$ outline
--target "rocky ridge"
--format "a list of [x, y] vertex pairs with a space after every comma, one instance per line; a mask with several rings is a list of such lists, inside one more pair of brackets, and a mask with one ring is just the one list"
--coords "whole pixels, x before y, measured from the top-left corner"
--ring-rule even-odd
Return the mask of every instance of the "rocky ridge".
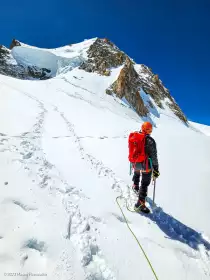
[[120, 99], [125, 98], [128, 102], [136, 111], [141, 116], [147, 116], [149, 109], [154, 107], [153, 103], [150, 100], [149, 106], [145, 104], [141, 96], [140, 91], [142, 90], [153, 99], [155, 103], [159, 108], [164, 109], [164, 101], [179, 119], [186, 123], [188, 122], [186, 117], [172, 96], [167, 88], [165, 88], [158, 75], [153, 73], [151, 69], [142, 64], [138, 65], [115, 45], [107, 39], [97, 39], [91, 46], [87, 52], [88, 54], [88, 59], [79, 68], [89, 72], [95, 72], [101, 75], [110, 75], [112, 68], [123, 66], [117, 79], [106, 91], [107, 94], [116, 94]]
[[[149, 113], [151, 108], [154, 108], [154, 102], [161, 110], [166, 105], [172, 110], [177, 117], [185, 123], [188, 123], [187, 119], [179, 106], [171, 95], [168, 89], [163, 84], [158, 75], [153, 73], [150, 68], [142, 64], [136, 64], [129, 56], [119, 49], [116, 45], [106, 38], [103, 39], [97, 38], [87, 51], [87, 59], [80, 64], [79, 68], [87, 72], [94, 72], [100, 75], [109, 76], [113, 68], [121, 67], [119, 75], [114, 83], [107, 88], [106, 93], [110, 95], [115, 95], [122, 99], [125, 98], [127, 101], [136, 111], [140, 116], [147, 116]], [[22, 46], [20, 42], [14, 39], [13, 40], [8, 50], [5, 46], [0, 46], [0, 74], [10, 76], [21, 79], [35, 79], [42, 80], [51, 78], [49, 69], [45, 68], [40, 68], [33, 66], [20, 65], [12, 56], [11, 51], [14, 47]], [[151, 97], [149, 102], [145, 103], [141, 95], [142, 90], [146, 94]]]

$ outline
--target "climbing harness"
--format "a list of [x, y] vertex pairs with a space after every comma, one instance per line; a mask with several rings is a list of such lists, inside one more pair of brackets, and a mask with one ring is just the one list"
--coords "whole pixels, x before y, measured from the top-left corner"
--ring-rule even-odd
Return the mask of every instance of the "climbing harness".
[[147, 261], [156, 280], [158, 280], [157, 274], [156, 273], [148, 257], [141, 244], [140, 243], [140, 242], [133, 231], [130, 227], [127, 219], [118, 200], [120, 199], [124, 199], [126, 202], [126, 207], [128, 211], [133, 212], [137, 212], [134, 210], [132, 210], [128, 207], [127, 200], [126, 198], [122, 196], [118, 196], [116, 199], [116, 203], [117, 203], [124, 218], [127, 226], [129, 230], [135, 239], [138, 245]]

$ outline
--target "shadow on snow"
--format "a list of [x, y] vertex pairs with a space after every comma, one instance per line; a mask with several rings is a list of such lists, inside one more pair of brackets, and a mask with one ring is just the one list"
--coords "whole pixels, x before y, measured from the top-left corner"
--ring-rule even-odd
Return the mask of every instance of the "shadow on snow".
[[[195, 250], [199, 250], [199, 245], [203, 245], [207, 251], [210, 251], [210, 243], [202, 237], [202, 234], [182, 223], [170, 215], [164, 212], [162, 208], [156, 206], [156, 207], [153, 211], [153, 213], [147, 214], [146, 213], [146, 217], [147, 217], [152, 221], [165, 233], [167, 238], [174, 240], [179, 241], [187, 245], [193, 249]], [[152, 200], [148, 197], [147, 200], [151, 207], [152, 207]]]

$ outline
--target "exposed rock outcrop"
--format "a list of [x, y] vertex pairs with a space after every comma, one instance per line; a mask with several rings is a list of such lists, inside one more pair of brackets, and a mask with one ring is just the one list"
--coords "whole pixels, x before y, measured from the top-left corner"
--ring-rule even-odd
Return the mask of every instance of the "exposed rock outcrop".
[[16, 46], [21, 46], [21, 44], [18, 40], [14, 39], [13, 39], [10, 45], [10, 50], [11, 50]]
[[141, 87], [144, 91], [146, 93], [150, 95], [158, 106], [162, 109], [164, 108], [163, 101], [168, 99], [169, 100], [165, 102], [169, 107], [175, 114], [179, 118], [186, 123], [187, 123], [187, 119], [186, 117], [174, 99], [171, 95], [167, 88], [165, 88], [161, 80], [160, 80], [158, 75], [153, 74], [152, 70], [146, 66], [144, 65], [138, 65], [138, 73], [140, 81]]
[[156, 105], [162, 109], [164, 109], [165, 104], [183, 121], [187, 124], [187, 119], [178, 105], [171, 96], [169, 91], [164, 86], [158, 75], [153, 73], [151, 68], [144, 65], [137, 65], [123, 52], [118, 49], [109, 39], [98, 39], [92, 44], [87, 52], [88, 54], [88, 58], [79, 68], [89, 72], [95, 72], [107, 76], [111, 74], [111, 69], [119, 66], [123, 66], [117, 79], [105, 92], [110, 95], [115, 94], [120, 98], [125, 98], [140, 116], [145, 116], [149, 113], [149, 109], [154, 107], [153, 101], [148, 100], [146, 105], [140, 94], [141, 88], [146, 94], [150, 95]]
[[83, 62], [80, 68], [88, 72], [95, 72], [102, 75], [106, 75], [106, 76], [110, 75], [110, 69], [114, 67], [117, 67], [123, 64], [126, 58], [126, 55], [115, 46], [112, 42], [107, 39], [97, 39], [90, 47], [88, 51], [87, 50], [88, 56], [88, 57], [87, 61]]
[[188, 121], [186, 117], [182, 111], [181, 110], [178, 104], [174, 101], [170, 103], [168, 101], [167, 104], [169, 107], [175, 114], [179, 119], [186, 123], [188, 123]]
[[118, 97], [122, 99], [124, 96], [129, 103], [136, 111], [140, 116], [146, 116], [148, 112], [148, 110], [145, 106], [143, 101], [140, 95], [139, 88], [140, 84], [139, 77], [137, 73], [134, 68], [132, 61], [127, 57], [126, 60], [124, 67], [121, 70], [117, 80], [113, 83], [113, 84], [107, 91], [108, 95], [112, 92], [114, 92]]
[[7, 48], [2, 45], [0, 45], [0, 58], [1, 60], [5, 60], [5, 59], [9, 58], [10, 53]]
[[44, 80], [48, 79], [50, 78], [49, 74], [52, 72], [48, 69], [44, 68], [39, 68], [35, 66], [29, 66], [27, 67], [28, 73], [28, 75], [33, 78], [35, 79]]

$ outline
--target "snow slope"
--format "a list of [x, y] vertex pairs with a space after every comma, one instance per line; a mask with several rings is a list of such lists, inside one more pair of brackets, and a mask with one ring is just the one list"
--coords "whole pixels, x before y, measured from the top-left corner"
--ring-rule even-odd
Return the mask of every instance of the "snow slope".
[[15, 47], [12, 49], [11, 53], [13, 57], [19, 64], [27, 66], [35, 66], [41, 68], [46, 68], [51, 70], [51, 76], [53, 77], [64, 72], [70, 71], [76, 67], [77, 67], [85, 60], [87, 55], [86, 51], [90, 46], [97, 39], [93, 39], [89, 40], [84, 41], [86, 42], [71, 45], [55, 49], [47, 50], [49, 49], [41, 49], [36, 47], [32, 47], [25, 44], [21, 43], [21, 46]]
[[[43, 279], [58, 280], [100, 280], [155, 279], [135, 240], [129, 231], [115, 200], [117, 196], [122, 195], [127, 199], [131, 208], [137, 199], [131, 190], [131, 180], [127, 158], [127, 138], [130, 131], [138, 129], [143, 120], [123, 101], [105, 94], [105, 89], [117, 78], [120, 68], [113, 70], [110, 77], [100, 76], [94, 73], [87, 73], [77, 68], [70, 68], [72, 70], [45, 81], [26, 81], [0, 76], [0, 153], [0, 175], [1, 180], [0, 199], [0, 269], [1, 279], [40, 279], [39, 273]], [[155, 125], [153, 135], [157, 142], [161, 176], [157, 182], [156, 201], [157, 207], [153, 214], [147, 217], [128, 212], [122, 199], [121, 204], [131, 227], [147, 253], [160, 280], [210, 279], [210, 238], [209, 207], [210, 143], [208, 138], [183, 124], [170, 110], [162, 110], [155, 108], [150, 117]], [[73, 47], [85, 56], [86, 42]], [[30, 56], [39, 55], [28, 50], [21, 56], [21, 49], [18, 55], [20, 59], [30, 52]], [[152, 198], [152, 184], [149, 190], [149, 198]], [[76, 57], [69, 58], [69, 66]], [[148, 98], [142, 91], [141, 96]], [[63, 54], [59, 49], [59, 57]]]
[[210, 126], [205, 125], [193, 122], [191, 122], [189, 123], [199, 131], [208, 136], [210, 136]]

